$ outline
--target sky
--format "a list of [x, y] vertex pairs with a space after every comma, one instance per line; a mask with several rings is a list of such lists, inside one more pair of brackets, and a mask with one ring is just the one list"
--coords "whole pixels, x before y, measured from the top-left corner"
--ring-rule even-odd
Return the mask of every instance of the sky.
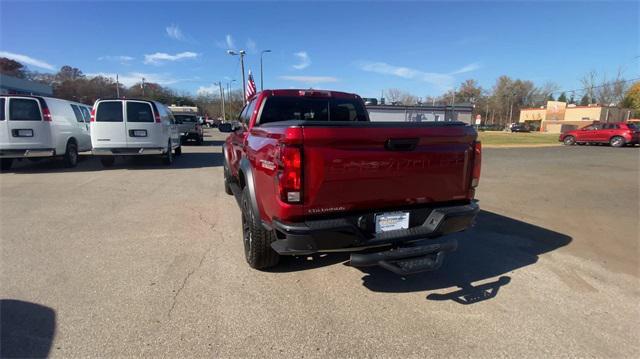
[[238, 57], [226, 54], [227, 49], [246, 50], [245, 68], [253, 73], [256, 84], [260, 88], [260, 55], [262, 50], [272, 50], [263, 56], [265, 88], [320, 88], [355, 92], [364, 97], [379, 97], [383, 89], [398, 88], [422, 97], [439, 95], [469, 79], [476, 79], [484, 88], [490, 88], [501, 74], [532, 81], [538, 86], [550, 81], [558, 84], [561, 90], [580, 89], [580, 78], [592, 69], [611, 78], [621, 68], [626, 78], [640, 78], [640, 7], [639, 2], [370, 2], [234, 2], [37, 2], [0, 0], [0, 56], [15, 58], [35, 71], [54, 72], [65, 64], [76, 67], [89, 75], [119, 76], [121, 81], [129, 86], [142, 78], [193, 94], [217, 90], [216, 81], [239, 88], [242, 79]]

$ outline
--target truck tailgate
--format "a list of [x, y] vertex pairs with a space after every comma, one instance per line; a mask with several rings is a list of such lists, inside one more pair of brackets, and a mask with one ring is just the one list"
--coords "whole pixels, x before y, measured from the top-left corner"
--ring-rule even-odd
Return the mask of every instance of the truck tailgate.
[[339, 127], [303, 127], [304, 194], [307, 214], [319, 214], [337, 211], [365, 210], [468, 199], [474, 142], [477, 136], [475, 130], [469, 126], [459, 125], [426, 126], [422, 124], [382, 125], [368, 123], [369, 126]]

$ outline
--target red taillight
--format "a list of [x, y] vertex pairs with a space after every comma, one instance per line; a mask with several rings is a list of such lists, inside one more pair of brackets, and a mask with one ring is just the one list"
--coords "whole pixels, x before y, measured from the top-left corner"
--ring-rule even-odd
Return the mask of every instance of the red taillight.
[[158, 112], [156, 110], [155, 115], [155, 122], [157, 123], [161, 123], [161, 118]]
[[96, 113], [95, 108], [91, 110], [90, 115], [91, 115], [90, 118], [90, 122], [95, 122], [95, 115]]
[[329, 91], [315, 90], [300, 90], [298, 92], [300, 96], [315, 97], [331, 97], [331, 92]]
[[479, 142], [475, 142], [474, 149], [474, 158], [473, 163], [472, 178], [471, 187], [474, 188], [478, 186], [480, 177], [481, 169], [481, 163], [482, 153], [481, 142], [477, 141]]
[[281, 200], [288, 203], [302, 203], [302, 160], [301, 149], [298, 147], [282, 145], [280, 152], [280, 163], [281, 171], [278, 177]]
[[51, 114], [48, 108], [46, 107], [45, 106], [42, 110], [43, 116], [43, 120], [46, 122], [51, 122], [52, 120]]

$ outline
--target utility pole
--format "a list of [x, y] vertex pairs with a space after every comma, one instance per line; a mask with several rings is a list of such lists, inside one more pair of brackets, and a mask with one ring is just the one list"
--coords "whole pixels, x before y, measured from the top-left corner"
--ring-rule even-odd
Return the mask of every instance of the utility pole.
[[119, 78], [117, 73], [116, 76], [116, 95], [117, 93], [116, 97], [119, 98], [120, 98], [119, 89]]
[[451, 119], [452, 121], [455, 120], [455, 87], [452, 91], [452, 101], [451, 105], [452, 109]]
[[240, 57], [242, 72], [242, 79], [243, 99], [243, 104], [246, 104], [246, 83], [245, 76], [244, 61], [244, 57], [246, 53], [244, 50], [234, 51], [236, 50], [229, 50], [226, 52], [230, 55], [234, 56], [239, 55]]
[[236, 81], [235, 79], [230, 80], [232, 81], [227, 82], [227, 97], [230, 103], [232, 101], [231, 94], [231, 87], [230, 87], [233, 82], [237, 82]]
[[270, 50], [264, 50], [261, 52], [260, 59], [260, 83], [261, 91], [263, 91], [263, 54], [265, 53], [269, 53], [272, 51]]
[[510, 101], [510, 105], [509, 118], [509, 124], [513, 123], [512, 122], [513, 105], [513, 101]]
[[215, 83], [214, 84], [219, 86], [221, 101], [221, 108], [223, 120], [223, 122], [226, 122], [225, 105], [224, 92], [223, 88], [222, 83], [220, 80], [219, 82]]
[[489, 102], [487, 98], [486, 108], [485, 115], [485, 121], [489, 120], [488, 119], [489, 106]]
[[144, 86], [145, 82], [145, 78], [143, 76], [141, 84], [142, 93], [142, 97], [146, 96], [145, 95], [145, 90]]

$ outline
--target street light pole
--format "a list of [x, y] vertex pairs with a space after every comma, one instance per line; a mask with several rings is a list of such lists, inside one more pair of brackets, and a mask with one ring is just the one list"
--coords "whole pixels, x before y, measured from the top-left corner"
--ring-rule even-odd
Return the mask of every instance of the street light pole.
[[232, 56], [239, 55], [240, 57], [242, 72], [242, 79], [243, 99], [243, 104], [246, 104], [246, 95], [245, 76], [244, 61], [244, 57], [246, 53], [244, 50], [234, 51], [236, 50], [228, 50], [227, 53]]
[[261, 91], [263, 91], [263, 54], [271, 52], [271, 50], [264, 50], [261, 52], [260, 59], [260, 77]]

